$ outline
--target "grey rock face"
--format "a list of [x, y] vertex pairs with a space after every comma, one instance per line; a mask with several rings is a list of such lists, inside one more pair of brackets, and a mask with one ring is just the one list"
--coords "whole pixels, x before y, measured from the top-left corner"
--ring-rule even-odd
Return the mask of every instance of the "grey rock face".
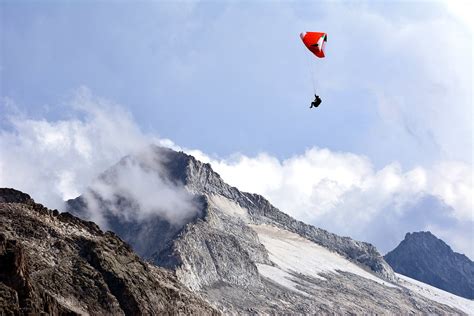
[[[463, 314], [457, 310], [423, 298], [401, 287], [384, 285], [355, 274], [334, 271], [316, 275], [309, 275], [289, 270], [281, 279], [284, 284], [291, 279], [292, 289], [262, 274], [260, 269], [284, 273], [271, 258], [271, 254], [263, 244], [255, 227], [273, 227], [307, 240], [344, 258], [376, 279], [387, 283], [397, 281], [394, 272], [372, 245], [336, 235], [296, 220], [274, 207], [263, 196], [241, 192], [237, 188], [227, 185], [209, 164], [204, 164], [187, 154], [157, 147], [151, 147], [154, 154], [161, 157], [159, 168], [143, 161], [147, 169], [155, 169], [165, 173], [170, 182], [183, 186], [199, 200], [195, 215], [180, 226], [164, 225], [160, 216], [151, 217], [145, 222], [125, 222], [105, 209], [105, 215], [108, 219], [109, 227], [129, 242], [139, 254], [157, 265], [174, 270], [179, 280], [223, 312], [252, 314], [259, 313], [272, 314], [315, 313], [390, 312], [409, 313], [418, 312]], [[89, 205], [87, 198], [83, 196], [68, 202], [71, 211], [80, 216], [85, 216], [92, 211], [90, 207], [95, 204], [104, 211], [103, 206], [95, 201]], [[143, 248], [140, 240], [134, 236], [134, 230], [144, 236], [142, 228], [148, 231], [147, 247]], [[115, 166], [104, 174], [112, 174]], [[140, 159], [135, 156], [128, 159]]]
[[366, 266], [383, 277], [390, 280], [394, 280], [394, 275], [392, 270], [389, 265], [385, 262], [374, 246], [368, 243], [356, 241], [348, 237], [341, 237], [323, 230], [296, 220], [276, 208], [260, 195], [240, 192], [237, 188], [230, 186], [224, 182], [218, 174], [214, 172], [209, 164], [204, 164], [200, 162], [193, 157], [182, 153], [171, 152], [166, 155], [182, 156], [178, 160], [185, 160], [178, 167], [185, 168], [186, 172], [182, 180], [191, 191], [198, 194], [215, 195], [219, 195], [234, 201], [242, 207], [248, 210], [251, 222], [257, 224], [271, 224], [285, 229], [307, 238], [348, 258]]
[[474, 299], [474, 262], [464, 255], [455, 252], [445, 243], [429, 232], [416, 232], [414, 233], [407, 233], [404, 240], [393, 250], [385, 256], [386, 261], [390, 264], [395, 271], [399, 273], [463, 297], [470, 299]]
[[[161, 165], [159, 169], [167, 174], [167, 178], [174, 183], [182, 184], [201, 200], [201, 207], [195, 220], [199, 218], [214, 218], [214, 224], [226, 225], [225, 223], [233, 221], [233, 216], [222, 217], [222, 212], [210, 212], [206, 204], [209, 197], [215, 195], [224, 197], [236, 203], [248, 211], [249, 216], [248, 221], [257, 224], [271, 224], [296, 233], [311, 240], [371, 269], [372, 271], [389, 280], [394, 280], [394, 272], [372, 244], [356, 241], [348, 237], [342, 237], [296, 220], [274, 207], [263, 197], [259, 195], [241, 192], [236, 188], [225, 183], [217, 173], [213, 171], [210, 165], [202, 163], [190, 155], [159, 147], [152, 147], [151, 150], [155, 152]], [[110, 229], [114, 231], [131, 244], [134, 249], [142, 256], [146, 258], [155, 257], [167, 243], [174, 238], [183, 227], [172, 226], [160, 217], [151, 218], [145, 222], [136, 223], [132, 222], [124, 223], [111, 214], [106, 212]], [[70, 211], [81, 217], [86, 216], [86, 200], [82, 197], [68, 201]], [[102, 177], [109, 178], [113, 181], [113, 175], [120, 164], [103, 173]], [[242, 225], [227, 225], [225, 232], [232, 232], [233, 228], [241, 229]], [[144, 162], [144, 168], [158, 169], [152, 165], [148, 165]], [[166, 265], [161, 259], [159, 264]], [[239, 236], [243, 236], [240, 232], [236, 232]], [[133, 157], [128, 157], [124, 159], [133, 159]]]
[[213, 171], [210, 165], [202, 163], [189, 155], [162, 148], [155, 148], [157, 154], [166, 157], [166, 169], [175, 180], [185, 184], [190, 191], [198, 195], [219, 195], [233, 201], [248, 210], [251, 222], [257, 224], [271, 224], [296, 233], [343, 255], [368, 267], [373, 271], [388, 279], [393, 280], [394, 276], [392, 269], [383, 259], [374, 246], [368, 243], [356, 241], [348, 237], [342, 237], [296, 220], [274, 207], [270, 202], [260, 195], [241, 192], [236, 188], [225, 183], [217, 173]]
[[150, 315], [166, 313], [177, 314], [218, 314], [215, 310], [180, 284], [172, 273], [145, 263], [121, 240], [112, 232], [103, 233], [94, 223], [81, 220], [69, 214], [50, 210], [34, 202], [28, 195], [12, 189], [0, 189], [0, 315], [36, 315], [42, 313], [52, 315], [66, 314], [71, 315]]

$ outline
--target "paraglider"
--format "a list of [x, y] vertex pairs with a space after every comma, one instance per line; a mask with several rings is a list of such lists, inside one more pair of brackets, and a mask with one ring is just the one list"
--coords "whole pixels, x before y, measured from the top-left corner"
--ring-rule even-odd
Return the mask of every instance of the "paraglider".
[[325, 57], [325, 53], [324, 53], [327, 40], [327, 35], [326, 33], [318, 32], [305, 32], [300, 34], [300, 36], [304, 44], [313, 54], [319, 58], [323, 58]]
[[[322, 32], [305, 32], [300, 34], [300, 36], [304, 44], [307, 48], [310, 51], [318, 58], [325, 58], [325, 47], [327, 40], [327, 34]], [[320, 97], [315, 93], [315, 100], [311, 104], [310, 108], [317, 107], [320, 105], [322, 101]], [[315, 92], [314, 82], [313, 83], [313, 88]], [[312, 79], [313, 81], [313, 76]]]

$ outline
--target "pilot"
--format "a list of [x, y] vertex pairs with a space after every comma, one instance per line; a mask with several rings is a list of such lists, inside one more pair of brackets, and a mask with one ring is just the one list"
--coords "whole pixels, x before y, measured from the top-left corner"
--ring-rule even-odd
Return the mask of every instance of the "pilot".
[[318, 95], [315, 95], [315, 99], [311, 104], [310, 108], [317, 107], [321, 104], [322, 100], [321, 99]]

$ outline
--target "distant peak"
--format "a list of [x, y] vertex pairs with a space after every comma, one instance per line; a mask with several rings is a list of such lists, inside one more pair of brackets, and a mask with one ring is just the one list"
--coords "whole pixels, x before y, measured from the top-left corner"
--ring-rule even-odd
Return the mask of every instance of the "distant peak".
[[434, 245], [437, 245], [437, 247], [441, 247], [451, 250], [450, 246], [445, 243], [444, 241], [433, 234], [429, 231], [419, 231], [421, 232], [417, 232], [407, 233], [404, 240], [402, 242], [403, 244], [424, 245], [424, 247], [434, 247]]
[[394, 249], [385, 255], [385, 259], [396, 272], [429, 284], [457, 295], [472, 299], [474, 298], [474, 263], [465, 255], [454, 252], [448, 244], [428, 231], [407, 233], [404, 240]]
[[434, 238], [438, 239], [436, 236], [429, 231], [422, 231], [418, 232], [411, 232], [413, 233], [408, 232], [405, 236], [405, 239], [409, 239], [414, 238], [412, 239], [423, 238]]

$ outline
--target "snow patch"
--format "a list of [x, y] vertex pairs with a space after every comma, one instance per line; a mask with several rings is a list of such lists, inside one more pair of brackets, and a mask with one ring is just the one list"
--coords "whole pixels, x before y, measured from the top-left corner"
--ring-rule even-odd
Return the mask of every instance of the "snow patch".
[[340, 255], [294, 233], [269, 225], [264, 224], [262, 225], [250, 225], [257, 233], [260, 241], [268, 251], [270, 260], [277, 265], [274, 267], [262, 264], [257, 265], [258, 270], [261, 275], [272, 280], [277, 283], [290, 289], [295, 291], [300, 292], [297, 287], [301, 280], [297, 280], [294, 274], [302, 274], [314, 278], [325, 279], [319, 274], [326, 273], [333, 273], [337, 274], [339, 271], [348, 272], [373, 281], [388, 287], [395, 287], [394, 285], [381, 279]]
[[264, 264], [256, 264], [259, 272], [262, 276], [266, 277], [279, 284], [286, 288], [287, 288], [304, 295], [307, 296], [309, 295], [307, 293], [300, 290], [295, 286], [298, 284], [293, 281], [294, 277], [286, 271], [280, 268]]
[[474, 301], [464, 298], [437, 288], [427, 284], [410, 278], [406, 276], [399, 274], [395, 274], [399, 279], [399, 284], [418, 294], [423, 296], [429, 299], [452, 307], [460, 310], [470, 315], [474, 315]]

